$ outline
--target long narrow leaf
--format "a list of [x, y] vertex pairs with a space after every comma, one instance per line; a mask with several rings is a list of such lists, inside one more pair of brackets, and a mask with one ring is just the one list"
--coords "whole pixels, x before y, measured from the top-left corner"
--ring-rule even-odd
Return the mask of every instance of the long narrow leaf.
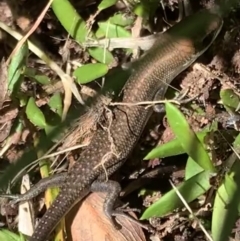
[[205, 170], [209, 170], [213, 172], [215, 171], [215, 169], [211, 161], [207, 152], [189, 125], [183, 114], [172, 104], [170, 103], [166, 103], [166, 112], [168, 120], [169, 123], [171, 128], [180, 142], [183, 148], [190, 157], [195, 161]]
[[[179, 191], [186, 201], [186, 202], [190, 202], [192, 201], [207, 191], [210, 187], [209, 179], [211, 176], [211, 172], [209, 171], [204, 171], [183, 182], [180, 186], [179, 184], [178, 189]], [[147, 219], [153, 217], [160, 217], [167, 214], [177, 208], [179, 208], [183, 206], [183, 204], [176, 193], [175, 190], [171, 190], [156, 202], [148, 208], [146, 209], [141, 218], [142, 219]]]

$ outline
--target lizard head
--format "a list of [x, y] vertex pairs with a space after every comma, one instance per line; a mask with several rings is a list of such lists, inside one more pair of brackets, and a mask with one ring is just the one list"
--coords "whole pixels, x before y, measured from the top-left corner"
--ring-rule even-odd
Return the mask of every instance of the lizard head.
[[219, 14], [215, 12], [210, 10], [204, 9], [193, 15], [185, 18], [179, 23], [177, 24], [168, 31], [168, 35], [169, 34], [178, 41], [178, 39], [182, 41], [184, 40], [190, 43], [194, 49], [194, 55], [199, 56], [210, 46], [217, 36], [221, 30], [223, 23], [223, 21]]

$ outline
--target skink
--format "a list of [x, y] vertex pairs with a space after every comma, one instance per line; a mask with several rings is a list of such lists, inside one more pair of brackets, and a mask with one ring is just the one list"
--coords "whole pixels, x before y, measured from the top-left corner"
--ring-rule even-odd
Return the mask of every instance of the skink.
[[[108, 177], [121, 167], [133, 149], [141, 134], [152, 112], [150, 108], [139, 105], [140, 106], [120, 106], [115, 108], [112, 113], [112, 117], [104, 128], [98, 129], [90, 144], [82, 153], [79, 160], [70, 171], [67, 175], [59, 195], [40, 221], [30, 241], [45, 241], [57, 224], [75, 204], [81, 200], [91, 191], [105, 191], [109, 193], [104, 204], [104, 209], [107, 216], [111, 217], [113, 210], [114, 200], [120, 191], [120, 187], [118, 183], [109, 180]], [[154, 45], [135, 65], [132, 73], [122, 92], [123, 96], [121, 101], [129, 103], [134, 103], [153, 100], [157, 92], [163, 99], [168, 86], [175, 77], [193, 63], [213, 42], [221, 29], [223, 21], [219, 15], [208, 10], [203, 10], [192, 16], [186, 18], [163, 34], [159, 38]]]

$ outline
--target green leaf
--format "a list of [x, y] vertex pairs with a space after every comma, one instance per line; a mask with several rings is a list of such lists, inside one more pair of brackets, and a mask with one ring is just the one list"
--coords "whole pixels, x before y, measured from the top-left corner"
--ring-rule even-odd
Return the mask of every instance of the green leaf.
[[210, 170], [214, 173], [215, 169], [210, 159], [208, 154], [194, 132], [192, 130], [184, 116], [175, 106], [170, 103], [166, 102], [166, 112], [167, 118], [171, 128], [178, 139], [180, 141], [183, 148], [190, 157], [195, 161], [205, 170]]
[[108, 21], [113, 24], [116, 25], [124, 27], [132, 25], [134, 22], [134, 18], [129, 16], [126, 17], [124, 14], [115, 14], [114, 16], [109, 18]]
[[[52, 8], [56, 16], [60, 22], [66, 30], [74, 39], [80, 43], [84, 43], [86, 41], [87, 37], [91, 37], [94, 38], [93, 34], [91, 33], [88, 34], [88, 30], [86, 24], [86, 23], [82, 18], [77, 12], [68, 0], [54, 0], [52, 4]], [[110, 64], [114, 62], [114, 59], [112, 55], [108, 50], [99, 48], [92, 48], [88, 49], [89, 54], [98, 61], [103, 62], [107, 64]]]
[[46, 76], [44, 75], [35, 75], [34, 78], [37, 82], [43, 85], [47, 85], [51, 83], [50, 79]]
[[[223, 184], [218, 188], [217, 193], [215, 197], [213, 209], [212, 220], [212, 234], [214, 241], [223, 241], [227, 240], [230, 235], [235, 224], [236, 220], [239, 215], [240, 211], [240, 165], [238, 156], [233, 152], [225, 162], [226, 167], [225, 167], [228, 171], [225, 176]], [[238, 148], [240, 143], [240, 135], [238, 135], [235, 140], [233, 144], [234, 148]]]
[[18, 91], [23, 78], [22, 74], [24, 71], [25, 66], [26, 68], [26, 59], [28, 55], [28, 46], [26, 41], [21, 47], [18, 52], [16, 52], [12, 59], [8, 69], [8, 89], [10, 92], [11, 93], [16, 92]]
[[52, 110], [56, 113], [61, 117], [63, 109], [62, 98], [60, 93], [57, 93], [53, 95], [50, 99], [48, 103], [48, 104]]
[[30, 67], [26, 67], [24, 70], [24, 75], [28, 77], [32, 77], [36, 75], [37, 70], [33, 68]]
[[203, 171], [203, 168], [196, 163], [190, 156], [187, 161], [187, 164], [185, 170], [185, 180], [187, 180], [194, 176]]
[[240, 101], [239, 97], [236, 95], [232, 89], [224, 89], [220, 91], [220, 96], [224, 105], [225, 106], [231, 108], [233, 110], [237, 109], [238, 106]]
[[138, 16], [142, 17], [143, 18], [148, 18], [149, 16], [149, 10], [144, 4], [140, 3], [136, 5], [134, 9], [134, 13]]
[[28, 103], [26, 107], [26, 114], [28, 119], [35, 125], [41, 128], [44, 128], [46, 125], [46, 123], [44, 115], [41, 110], [37, 106], [33, 97], [30, 97]]
[[144, 160], [148, 160], [156, 158], [164, 158], [166, 157], [179, 155], [185, 153], [185, 151], [181, 145], [178, 139], [175, 139], [156, 147], [149, 152], [144, 158]]
[[134, 13], [139, 16], [145, 18], [143, 19], [147, 19], [152, 16], [156, 12], [156, 10], [159, 5], [158, 1], [156, 0], [141, 0], [139, 3], [134, 6]]
[[213, 240], [216, 241], [223, 241], [228, 240], [228, 236], [229, 237], [234, 226], [237, 218], [239, 214], [238, 209], [240, 198], [239, 194], [240, 190], [239, 183], [238, 184], [228, 175], [226, 175], [225, 178], [224, 184], [222, 184], [219, 188], [215, 197], [213, 209], [212, 222], [212, 232]]
[[[228, 240], [229, 233], [228, 231], [226, 232], [224, 228], [229, 229], [229, 222], [227, 222], [228, 216], [232, 216], [232, 212], [231, 214], [229, 208], [225, 208], [229, 202], [228, 195], [223, 184], [218, 188], [218, 190], [215, 197], [212, 218], [212, 228], [211, 226], [212, 236], [214, 241], [220, 241], [220, 240], [224, 241]], [[238, 215], [237, 210], [235, 210], [235, 214]], [[231, 227], [233, 225], [231, 224], [230, 224]]]
[[107, 49], [103, 48], [89, 48], [88, 51], [91, 56], [99, 62], [106, 64], [114, 63], [114, 59], [112, 54]]
[[104, 64], [100, 63], [96, 63], [94, 64], [87, 64], [80, 67], [75, 70], [73, 74], [77, 79], [77, 82], [81, 84], [85, 84], [97, 79], [105, 75], [108, 71], [108, 66]]
[[[104, 21], [106, 22], [99, 22], [98, 24], [99, 28], [98, 32], [97, 37], [100, 37], [105, 36], [107, 38], [127, 37], [131, 37], [131, 34], [126, 30], [122, 27], [111, 23], [108, 21]], [[103, 35], [101, 36], [99, 35], [100, 32]]]
[[85, 42], [88, 32], [87, 28], [86, 27], [86, 23], [77, 12], [76, 10], [71, 4], [68, 0], [54, 0], [52, 4], [52, 8], [56, 16], [60, 22], [66, 30], [75, 40], [80, 42], [81, 43]]
[[41, 75], [43, 74], [39, 75], [35, 73], [37, 72], [36, 69], [30, 68], [25, 68], [24, 73], [24, 75], [35, 80], [37, 82], [43, 85], [47, 85], [51, 83], [50, 79], [45, 75]]
[[24, 93], [20, 92], [18, 93], [19, 105], [21, 107], [26, 106], [28, 101], [28, 96]]
[[[211, 186], [209, 182], [209, 178], [211, 177], [211, 172], [209, 171], [204, 171], [200, 173], [185, 181], [177, 187], [179, 191], [183, 197], [188, 203], [192, 201], [198, 197], [206, 192]], [[149, 207], [146, 209], [141, 218], [141, 220], [146, 219], [148, 219], [152, 217], [161, 217], [167, 214], [177, 208], [183, 207], [183, 204], [176, 193], [173, 189], [167, 193], [157, 201]]]
[[23, 234], [21, 232], [20, 235], [20, 240], [18, 241], [26, 241], [26, 240]]
[[9, 241], [21, 241], [22, 239], [20, 236], [14, 233], [9, 231], [6, 229], [1, 229], [0, 232], [0, 240]]
[[115, 3], [119, 0], [102, 0], [100, 4], [98, 6], [98, 10], [102, 11], [103, 10], [112, 6], [116, 4]]
[[240, 135], [237, 135], [237, 136], [234, 141], [233, 145], [235, 149], [239, 149], [240, 147]]
[[[149, 152], [145, 158], [144, 156], [144, 160], [148, 160], [156, 158], [163, 158], [171, 156], [173, 156], [185, 153], [185, 151], [182, 146], [180, 141], [177, 139], [173, 139], [175, 140], [172, 140], [167, 143], [162, 144], [156, 147]], [[207, 134], [209, 132], [204, 131], [202, 132], [196, 133], [197, 136], [200, 141], [203, 142], [203, 140]]]

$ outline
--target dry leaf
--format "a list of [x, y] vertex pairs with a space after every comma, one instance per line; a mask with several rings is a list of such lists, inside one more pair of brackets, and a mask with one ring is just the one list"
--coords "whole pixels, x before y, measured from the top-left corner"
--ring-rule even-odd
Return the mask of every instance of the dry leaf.
[[6, 123], [0, 126], [0, 142], [3, 142], [9, 135], [11, 129], [12, 123], [10, 122], [6, 122]]
[[[18, 230], [22, 233], [28, 236], [31, 236], [33, 233], [34, 227], [34, 223], [33, 210], [31, 202], [24, 202], [19, 204], [19, 215]], [[30, 184], [29, 175], [27, 174], [23, 176], [22, 181], [21, 190], [21, 194], [25, 193], [26, 191], [30, 189]]]
[[7, 95], [8, 82], [7, 79], [7, 66], [4, 59], [2, 59], [0, 66], [0, 91], [1, 89], [0, 94], [0, 110], [4, 102]]
[[117, 221], [122, 225], [122, 229], [118, 230], [115, 229], [106, 216], [103, 211], [103, 204], [105, 195], [101, 193], [92, 193], [85, 199], [83, 203], [75, 206], [67, 216], [66, 220], [68, 241], [97, 241], [101, 240], [110, 241], [146, 241], [144, 234], [140, 226], [126, 218], [122, 217], [117, 217]]

